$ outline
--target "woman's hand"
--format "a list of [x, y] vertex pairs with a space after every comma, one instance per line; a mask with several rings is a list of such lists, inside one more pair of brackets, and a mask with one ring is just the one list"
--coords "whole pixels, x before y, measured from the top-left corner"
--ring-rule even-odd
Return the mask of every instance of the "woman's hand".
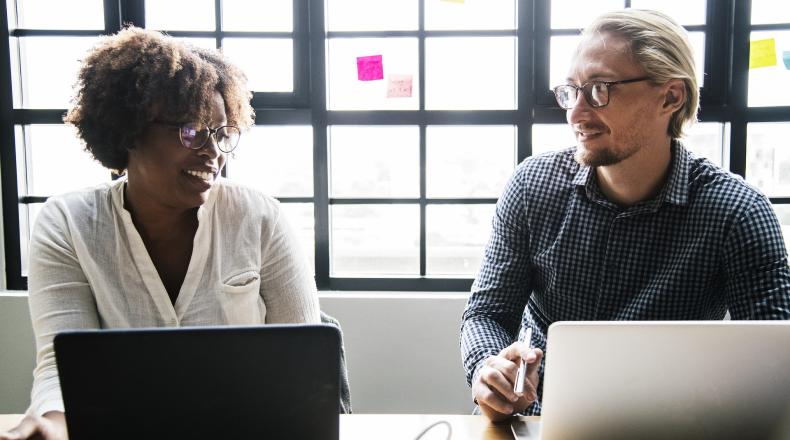
[[51, 411], [42, 416], [26, 415], [18, 426], [5, 433], [0, 433], [0, 440], [24, 440], [28, 439], [35, 440], [68, 440], [68, 435], [66, 426], [65, 413], [58, 411]]

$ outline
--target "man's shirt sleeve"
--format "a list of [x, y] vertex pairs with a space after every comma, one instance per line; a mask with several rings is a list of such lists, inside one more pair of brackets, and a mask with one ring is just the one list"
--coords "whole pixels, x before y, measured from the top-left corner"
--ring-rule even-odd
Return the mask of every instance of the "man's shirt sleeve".
[[472, 287], [471, 295], [463, 315], [461, 329], [461, 350], [467, 381], [470, 385], [485, 358], [494, 355], [513, 342], [531, 290], [528, 274], [529, 262], [529, 232], [526, 217], [526, 199], [523, 163], [511, 178], [497, 204], [491, 231], [479, 273]]
[[778, 221], [769, 201], [764, 196], [758, 196], [755, 200], [735, 221], [726, 241], [724, 258], [726, 282], [725, 289], [732, 319], [790, 319], [790, 269], [788, 265], [785, 243]]

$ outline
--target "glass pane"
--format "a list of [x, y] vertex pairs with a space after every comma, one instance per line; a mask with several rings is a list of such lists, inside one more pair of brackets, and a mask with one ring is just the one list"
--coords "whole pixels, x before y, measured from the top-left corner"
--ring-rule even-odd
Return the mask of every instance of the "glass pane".
[[180, 40], [193, 46], [199, 47], [204, 49], [213, 50], [217, 50], [217, 42], [215, 38], [203, 38], [181, 37], [174, 37]]
[[[328, 40], [327, 60], [328, 106], [330, 110], [415, 110], [419, 108], [418, 49], [416, 38], [334, 38]], [[358, 68], [358, 58], [381, 55], [382, 79], [374, 80], [360, 80], [360, 72]], [[410, 75], [412, 79], [411, 97], [388, 98], [388, 85], [393, 75]]]
[[425, 43], [426, 53], [426, 110], [475, 110], [516, 109], [516, 39], [509, 37], [471, 37], [457, 38], [443, 37], [441, 38], [427, 38]]
[[776, 0], [751, 0], [751, 24], [758, 24], [790, 23], [790, 10], [783, 3]]
[[785, 106], [790, 105], [790, 90], [787, 86], [790, 81], [790, 31], [763, 31], [761, 32], [751, 32], [751, 41], [773, 39], [776, 52], [776, 61], [771, 61], [770, 54], [765, 58], [760, 59], [766, 67], [749, 68], [748, 95], [748, 106]]
[[[103, 0], [72, 0], [68, 1], [56, 0], [16, 0], [17, 8], [17, 20], [19, 28], [28, 29], [51, 29], [74, 30], [78, 29], [91, 30], [105, 30]], [[14, 27], [12, 22], [9, 27]]]
[[326, 4], [327, 31], [377, 31], [400, 30], [418, 30], [418, 15], [419, 9], [417, 0], [328, 0]]
[[[87, 51], [98, 41], [98, 37], [24, 37], [19, 39], [20, 49], [21, 91], [21, 100], [23, 108], [40, 108], [63, 109], [68, 108], [73, 94], [72, 86], [76, 83], [81, 60], [87, 55]], [[53, 76], [53, 66], [57, 66], [57, 74]], [[19, 96], [14, 100], [19, 103]]]
[[222, 43], [222, 50], [225, 55], [245, 72], [248, 78], [248, 85], [251, 90], [259, 92], [293, 92], [293, 39], [226, 38]]
[[146, 27], [150, 29], [180, 31], [212, 31], [216, 29], [215, 18], [214, 0], [145, 0], [145, 19]]
[[696, 123], [691, 126], [686, 137], [680, 140], [684, 146], [698, 157], [702, 157], [706, 158], [719, 167], [723, 167], [725, 130], [725, 125], [721, 123], [709, 122], [711, 123]]
[[790, 149], [786, 148], [787, 133], [790, 129], [790, 123], [781, 122], [779, 123], [748, 123], [747, 128], [747, 147], [746, 180], [757, 187], [769, 197], [790, 197]]
[[426, 210], [426, 271], [428, 275], [462, 275], [472, 277], [476, 275], [483, 257], [485, 245], [487, 241], [495, 208], [494, 203], [484, 205], [427, 205]]
[[[90, 154], [85, 151], [74, 130], [71, 126], [60, 124], [55, 125], [31, 125], [26, 129], [28, 147], [27, 166], [30, 172], [27, 176], [27, 195], [49, 196], [96, 185], [111, 181], [111, 172], [92, 159]], [[21, 138], [18, 142], [17, 154], [24, 154]], [[20, 188], [20, 195], [24, 194], [24, 188]], [[25, 173], [25, 170], [18, 170], [19, 173]]]
[[551, 27], [554, 29], [580, 29], [585, 27], [596, 17], [608, 11], [623, 9], [625, 4], [623, 0], [597, 0], [593, 1], [583, 0], [551, 0]]
[[222, 16], [223, 30], [228, 31], [280, 32], [293, 32], [293, 0], [272, 0], [253, 2], [246, 0], [222, 0], [223, 11]]
[[425, 29], [430, 30], [492, 30], [515, 29], [517, 24], [516, 0], [471, 0], [459, 1], [437, 0], [425, 0]]
[[575, 35], [570, 36], [561, 36], [551, 37], [550, 42], [550, 62], [549, 89], [561, 84], [565, 84], [578, 45], [581, 41], [581, 36]]
[[286, 215], [289, 222], [296, 234], [303, 249], [303, 255], [306, 258], [312, 273], [315, 274], [315, 244], [313, 203], [282, 203], [280, 206]]
[[705, 54], [705, 32], [689, 32], [688, 35], [689, 40], [692, 47], [695, 64], [698, 84], [701, 88], [704, 84]]
[[277, 197], [313, 197], [313, 135], [311, 126], [254, 126], [249, 131], [242, 134], [239, 145], [233, 153], [235, 157], [230, 158], [227, 167], [227, 174], [229, 178], [259, 189], [268, 194]]
[[329, 126], [331, 197], [419, 197], [419, 129], [415, 126]]
[[649, 9], [659, 11], [666, 14], [682, 25], [701, 25], [706, 23], [706, 4], [705, 0], [631, 0], [631, 7], [638, 9]]
[[330, 251], [331, 255], [330, 268], [331, 276], [377, 275], [381, 276], [394, 275], [419, 275], [419, 205], [332, 205], [330, 211], [331, 216]]
[[781, 226], [785, 242], [786, 248], [790, 248], [790, 205], [783, 204], [781, 205], [773, 205], [774, 209], [776, 213]]
[[[565, 83], [567, 77], [578, 45], [581, 40], [581, 36], [575, 35], [571, 36], [561, 36], [551, 37], [550, 48], [550, 87]], [[698, 83], [701, 87], [704, 83], [704, 59], [705, 37], [704, 32], [689, 32], [688, 37], [692, 47], [696, 70]]]
[[552, 151], [565, 149], [576, 146], [576, 139], [573, 131], [568, 124], [534, 124], [532, 128], [532, 155], [537, 155]]
[[512, 126], [427, 126], [426, 175], [428, 197], [447, 198], [499, 197], [515, 166], [516, 129]]

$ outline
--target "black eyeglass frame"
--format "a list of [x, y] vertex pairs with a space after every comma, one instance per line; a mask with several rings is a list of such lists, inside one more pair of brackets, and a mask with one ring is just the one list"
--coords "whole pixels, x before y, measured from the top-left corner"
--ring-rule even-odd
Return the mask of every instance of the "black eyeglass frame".
[[[183, 147], [193, 150], [199, 150], [205, 147], [209, 139], [213, 137], [218, 148], [224, 153], [232, 153], [238, 145], [241, 135], [241, 131], [237, 126], [231, 125], [225, 125], [214, 128], [207, 127], [199, 131], [208, 130], [208, 135], [200, 145], [196, 146], [187, 146], [182, 138], [185, 125], [186, 126], [196, 124], [193, 122], [177, 123], [155, 120], [152, 123], [179, 128], [179, 141]], [[216, 133], [225, 128], [230, 128], [235, 129], [238, 135], [233, 146], [226, 150], [222, 147], [223, 143], [216, 138]]]
[[[590, 81], [578, 86], [571, 84], [564, 84], [556, 86], [550, 90], [555, 95], [555, 99], [560, 108], [567, 110], [574, 108], [576, 104], [566, 107], [561, 103], [558, 90], [562, 88], [572, 88], [576, 90], [576, 92], [581, 91], [588, 104], [594, 108], [601, 108], [607, 106], [610, 101], [609, 87], [616, 85], [631, 83], [649, 80], [652, 78], [646, 76], [636, 78], [616, 81]], [[593, 101], [592, 96], [592, 88], [601, 84], [606, 87], [606, 102], [597, 106]]]

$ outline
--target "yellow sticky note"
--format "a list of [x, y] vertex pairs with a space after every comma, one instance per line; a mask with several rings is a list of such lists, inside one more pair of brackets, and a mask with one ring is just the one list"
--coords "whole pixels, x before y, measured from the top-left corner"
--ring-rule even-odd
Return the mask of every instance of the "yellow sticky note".
[[776, 49], [774, 37], [769, 39], [755, 40], [750, 42], [749, 69], [773, 66], [777, 65]]
[[448, 3], [456, 3], [461, 4], [465, 3], [465, 0], [441, 0]]

